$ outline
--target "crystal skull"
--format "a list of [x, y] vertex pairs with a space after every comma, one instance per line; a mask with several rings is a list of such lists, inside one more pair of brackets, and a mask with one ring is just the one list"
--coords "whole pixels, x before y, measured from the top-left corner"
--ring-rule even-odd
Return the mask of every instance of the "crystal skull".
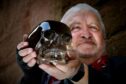
[[51, 20], [47, 20], [49, 21], [44, 21], [39, 24], [29, 35], [28, 38], [29, 46], [33, 48], [34, 48], [37, 53], [37, 63], [39, 64], [46, 63], [50, 63], [54, 62], [63, 63], [61, 64], [67, 63], [68, 58], [66, 54], [68, 49], [66, 49], [70, 46], [71, 42], [71, 38], [72, 38], [70, 30], [68, 26], [63, 23], [57, 21]]

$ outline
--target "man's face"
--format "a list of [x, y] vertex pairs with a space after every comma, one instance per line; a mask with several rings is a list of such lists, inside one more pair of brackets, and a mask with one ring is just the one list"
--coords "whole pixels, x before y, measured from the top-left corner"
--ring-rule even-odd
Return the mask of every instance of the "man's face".
[[72, 45], [73, 49], [74, 49], [79, 53], [81, 58], [95, 57], [96, 55], [96, 58], [102, 54], [103, 54], [103, 52], [105, 48], [105, 43], [103, 33], [101, 28], [99, 27], [101, 27], [99, 23], [99, 21], [95, 14], [91, 13], [93, 12], [89, 12], [83, 13], [85, 12], [81, 11], [77, 13], [72, 16], [64, 21], [63, 22], [67, 24], [70, 28], [72, 36]]

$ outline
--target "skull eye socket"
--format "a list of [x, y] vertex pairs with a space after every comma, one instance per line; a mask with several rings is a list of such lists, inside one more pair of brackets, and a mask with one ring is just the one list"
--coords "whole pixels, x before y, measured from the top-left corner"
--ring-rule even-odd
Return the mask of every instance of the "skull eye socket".
[[70, 34], [66, 33], [62, 35], [62, 37], [63, 41], [68, 42], [71, 40], [72, 36]]
[[45, 41], [43, 37], [40, 41], [41, 44], [44, 44]]
[[50, 40], [52, 40], [56, 35], [57, 34], [53, 31], [49, 30], [44, 32], [44, 37]]

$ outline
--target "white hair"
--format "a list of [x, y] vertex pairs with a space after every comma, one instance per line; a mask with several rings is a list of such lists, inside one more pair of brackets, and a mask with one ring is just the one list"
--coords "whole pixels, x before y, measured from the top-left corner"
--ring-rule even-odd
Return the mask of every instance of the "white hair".
[[85, 3], [80, 3], [72, 7], [67, 11], [66, 12], [62, 18], [61, 21], [62, 22], [67, 21], [65, 20], [73, 16], [73, 14], [74, 14], [80, 11], [80, 10], [86, 12], [88, 11], [94, 13], [98, 19], [102, 30], [104, 34], [105, 37], [105, 26], [104, 25], [100, 14], [96, 9], [89, 5]]

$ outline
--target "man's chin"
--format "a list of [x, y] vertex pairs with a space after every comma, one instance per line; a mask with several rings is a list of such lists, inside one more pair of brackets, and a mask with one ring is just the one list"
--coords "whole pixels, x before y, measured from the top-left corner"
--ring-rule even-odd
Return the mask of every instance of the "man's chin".
[[92, 49], [85, 49], [83, 50], [77, 50], [78, 54], [79, 57], [84, 58], [92, 57], [96, 55], [97, 51]]
[[94, 57], [96, 55], [92, 54], [82, 54], [78, 56], [80, 57], [78, 58], [84, 58], [82, 59]]

